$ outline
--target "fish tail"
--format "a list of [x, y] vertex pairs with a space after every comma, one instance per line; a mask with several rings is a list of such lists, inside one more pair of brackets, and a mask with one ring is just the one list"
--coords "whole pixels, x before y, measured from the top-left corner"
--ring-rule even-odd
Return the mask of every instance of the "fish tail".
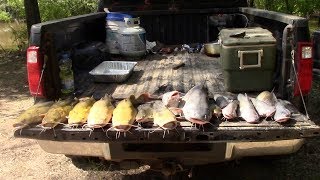
[[111, 95], [107, 93], [104, 95], [105, 96], [100, 99], [109, 99], [113, 100], [113, 99], [112, 95]]
[[279, 102], [279, 101], [274, 93], [272, 91], [272, 95], [274, 102]]

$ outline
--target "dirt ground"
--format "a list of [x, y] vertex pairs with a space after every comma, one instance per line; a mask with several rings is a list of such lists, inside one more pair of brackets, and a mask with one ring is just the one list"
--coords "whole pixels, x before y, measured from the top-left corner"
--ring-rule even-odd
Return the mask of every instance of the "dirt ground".
[[[32, 105], [33, 101], [28, 92], [24, 55], [17, 53], [0, 53], [0, 145], [0, 179], [164, 179], [157, 174], [147, 170], [148, 166], [143, 166], [137, 169], [107, 171], [109, 167], [93, 162], [88, 163], [88, 170], [82, 170], [75, 167], [72, 163], [70, 159], [63, 155], [57, 155], [46, 153], [37, 145], [36, 141], [27, 139], [18, 139], [13, 137], [13, 130], [12, 125], [14, 118], [26, 108]], [[195, 167], [196, 179], [224, 179], [222, 178], [252, 179], [320, 179], [320, 138], [308, 139], [306, 144], [295, 154], [286, 156], [266, 157], [246, 158], [238, 161]], [[319, 115], [320, 109], [319, 105], [320, 99], [319, 94], [320, 86], [319, 81], [314, 83], [314, 89], [309, 108], [313, 119], [319, 119]]]

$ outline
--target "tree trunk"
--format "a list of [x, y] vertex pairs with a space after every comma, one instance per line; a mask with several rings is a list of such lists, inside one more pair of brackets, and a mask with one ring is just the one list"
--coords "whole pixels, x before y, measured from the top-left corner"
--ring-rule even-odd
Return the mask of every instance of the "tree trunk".
[[249, 7], [254, 7], [254, 0], [249, 0]]
[[292, 14], [292, 11], [289, 4], [289, 0], [285, 0], [286, 9], [287, 13]]
[[31, 26], [34, 24], [40, 23], [41, 22], [39, 9], [38, 4], [38, 0], [24, 0], [24, 5], [25, 9], [26, 19], [28, 34], [28, 38], [30, 35]]
[[272, 9], [273, 0], [266, 0], [264, 1], [265, 9], [270, 10]]

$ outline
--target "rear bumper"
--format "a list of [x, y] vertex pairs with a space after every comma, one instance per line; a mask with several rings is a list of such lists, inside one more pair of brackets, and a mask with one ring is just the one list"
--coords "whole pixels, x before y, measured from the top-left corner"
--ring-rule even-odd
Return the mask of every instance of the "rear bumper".
[[[291, 140], [266, 141], [260, 142], [224, 142], [208, 144], [204, 144], [209, 148], [198, 151], [199, 147], [191, 149], [189, 148], [185, 150], [179, 148], [179, 150], [175, 149], [170, 151], [164, 149], [163, 151], [155, 148], [155, 151], [145, 150], [140, 151], [142, 146], [148, 148], [151, 144], [130, 144], [137, 148], [137, 149], [128, 148], [128, 144], [120, 143], [101, 143], [56, 141], [38, 140], [40, 147], [45, 151], [49, 153], [82, 156], [89, 156], [102, 157], [108, 160], [113, 160], [115, 161], [129, 159], [139, 159], [150, 160], [170, 158], [178, 159], [185, 164], [192, 165], [220, 162], [251, 156], [281, 155], [293, 153], [300, 149], [304, 142], [304, 139], [295, 139]], [[175, 144], [173, 146], [183, 146], [186, 144]], [[199, 146], [199, 144], [189, 144], [192, 146]], [[165, 144], [157, 144], [161, 147]], [[170, 143], [165, 145], [170, 146]], [[155, 145], [151, 145], [156, 147], [156, 143]]]

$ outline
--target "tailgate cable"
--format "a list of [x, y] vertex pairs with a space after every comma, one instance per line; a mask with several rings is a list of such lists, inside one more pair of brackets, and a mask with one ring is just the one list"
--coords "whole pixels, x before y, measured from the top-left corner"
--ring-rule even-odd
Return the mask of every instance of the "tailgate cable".
[[294, 58], [295, 56], [295, 52], [293, 49], [291, 52], [291, 57], [292, 65], [295, 76], [297, 83], [300, 95], [303, 103], [304, 109], [306, 113], [307, 118], [310, 119], [309, 116], [306, 105], [305, 101], [303, 97], [302, 91], [300, 85], [297, 73], [295, 66]]
[[34, 97], [34, 101], [36, 102], [37, 97], [40, 87], [41, 82], [43, 77], [43, 75], [46, 65], [48, 57], [45, 55], [44, 58], [44, 62], [41, 72], [38, 85], [37, 87], [36, 94]]

